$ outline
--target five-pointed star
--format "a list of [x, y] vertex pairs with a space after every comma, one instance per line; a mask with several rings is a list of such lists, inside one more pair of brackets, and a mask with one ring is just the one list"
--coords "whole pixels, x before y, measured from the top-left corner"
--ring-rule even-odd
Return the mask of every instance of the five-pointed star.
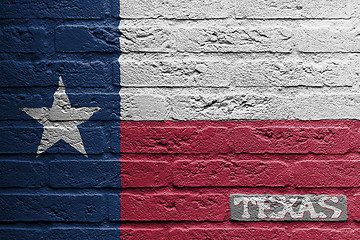
[[22, 111], [23, 111], [41, 124], [43, 125], [44, 132], [43, 130], [42, 138], [37, 151], [37, 156], [38, 156], [56, 143], [62, 139], [81, 153], [87, 156], [79, 130], [77, 126], [85, 122], [97, 111], [101, 109], [98, 107], [87, 107], [73, 108], [65, 91], [65, 87], [60, 76], [59, 81], [59, 86], [57, 90], [54, 94], [54, 100], [51, 108], [44, 107], [40, 108], [23, 108]]

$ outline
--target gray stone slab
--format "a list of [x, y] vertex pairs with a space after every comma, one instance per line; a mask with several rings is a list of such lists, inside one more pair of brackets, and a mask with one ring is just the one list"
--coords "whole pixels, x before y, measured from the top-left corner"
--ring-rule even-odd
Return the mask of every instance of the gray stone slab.
[[269, 194], [260, 195], [230, 194], [230, 200], [231, 220], [236, 221], [347, 221], [347, 201], [346, 196], [342, 195], [335, 196], [323, 195], [267, 195]]

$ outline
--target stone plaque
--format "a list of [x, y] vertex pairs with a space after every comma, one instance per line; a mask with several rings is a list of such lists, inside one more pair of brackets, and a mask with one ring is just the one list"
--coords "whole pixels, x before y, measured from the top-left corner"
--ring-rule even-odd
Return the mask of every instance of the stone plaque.
[[347, 221], [347, 201], [346, 196], [342, 195], [337, 196], [319, 195], [256, 195], [234, 194], [230, 194], [230, 200], [231, 220], [238, 221]]

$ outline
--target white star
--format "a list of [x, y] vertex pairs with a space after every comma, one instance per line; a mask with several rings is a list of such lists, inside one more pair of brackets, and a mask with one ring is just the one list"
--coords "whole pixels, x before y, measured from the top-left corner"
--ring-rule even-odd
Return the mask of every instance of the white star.
[[60, 76], [59, 81], [59, 86], [57, 90], [54, 94], [54, 100], [51, 108], [44, 107], [40, 108], [23, 108], [22, 111], [23, 111], [41, 124], [43, 125], [44, 132], [43, 130], [42, 138], [37, 151], [37, 156], [38, 156], [56, 143], [61, 139], [87, 157], [87, 154], [84, 148], [84, 145], [77, 125], [85, 122], [97, 111], [101, 109], [98, 107], [87, 107], [73, 108], [65, 91], [65, 87]]

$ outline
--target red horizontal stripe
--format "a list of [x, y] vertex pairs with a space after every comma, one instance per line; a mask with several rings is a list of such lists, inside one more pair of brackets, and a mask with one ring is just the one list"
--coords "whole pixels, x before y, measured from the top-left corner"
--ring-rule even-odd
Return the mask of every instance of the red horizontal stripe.
[[141, 122], [128, 122], [126, 121], [121, 123], [121, 153], [165, 153], [172, 154], [179, 153], [192, 154], [215, 153], [284, 153], [288, 154], [299, 153], [332, 154], [341, 154], [358, 150], [359, 123], [356, 121], [332, 121], [261, 121], [251, 122], [247, 121], [231, 122], [194, 121], [184, 122], [176, 122], [172, 121], [158, 122], [147, 121]]
[[[201, 238], [220, 239], [232, 239], [235, 235], [253, 238], [272, 237], [279, 239], [287, 238], [302, 239], [312, 236], [320, 238], [353, 236], [354, 232], [342, 231], [341, 228], [349, 228], [356, 221], [360, 221], [359, 196], [360, 177], [359, 142], [359, 121], [326, 120], [322, 121], [290, 121], [191, 121], [185, 122], [165, 121], [161, 122], [147, 121], [136, 122], [130, 121], [121, 122], [121, 179], [123, 189], [121, 195], [121, 215], [123, 239], [149, 238], [166, 239], [197, 239]], [[251, 194], [311, 194], [346, 195], [348, 199], [348, 222], [337, 223], [339, 228], [333, 231], [313, 230], [309, 227], [317, 227], [316, 223], [297, 223], [291, 222], [275, 223], [253, 222], [246, 223], [251, 231], [239, 223], [231, 222], [229, 214], [229, 196], [234, 193]]]

